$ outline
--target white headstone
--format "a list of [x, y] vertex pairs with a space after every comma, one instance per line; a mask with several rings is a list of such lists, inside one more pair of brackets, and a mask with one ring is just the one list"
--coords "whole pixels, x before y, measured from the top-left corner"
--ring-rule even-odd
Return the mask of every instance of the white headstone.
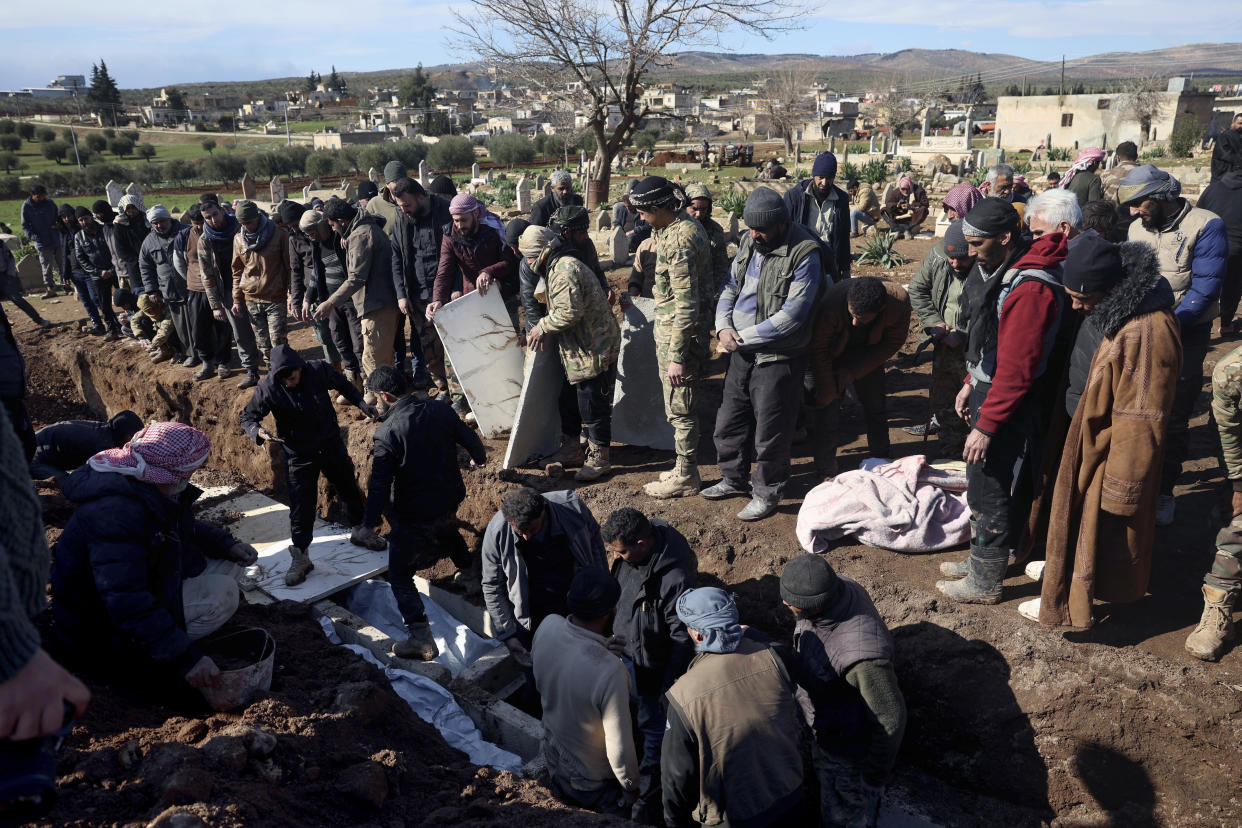
[[370, 181], [377, 184], [378, 187], [380, 183], [380, 175], [374, 167], [369, 168], [367, 175]]
[[311, 187], [308, 183], [302, 190], [303, 198], [304, 201], [309, 201], [310, 197]]
[[106, 194], [109, 204], [115, 209], [125, 192], [120, 184], [111, 179], [106, 186]]
[[143, 192], [141, 188], [134, 182], [130, 182], [124, 189], [124, 194], [134, 196], [140, 199], [142, 198]]
[[273, 176], [269, 184], [271, 200], [274, 204], [278, 204], [286, 198], [287, 192], [286, 186], [280, 176]]
[[472, 164], [471, 171], [471, 179], [477, 179], [481, 177], [481, 170], [479, 164], [476, 162]]
[[610, 257], [613, 263], [613, 267], [617, 267], [623, 265], [629, 258], [628, 250], [629, 244], [629, 240], [622, 225], [614, 228], [609, 240], [609, 247]]
[[621, 333], [621, 344], [616, 370], [612, 415], [613, 442], [665, 450], [674, 448], [673, 431], [664, 415], [663, 394], [653, 333], [656, 303], [652, 298], [633, 297], [629, 308], [625, 310]]
[[493, 438], [510, 430], [515, 418], [522, 389], [524, 356], [499, 290], [490, 290], [485, 295], [474, 290], [442, 307], [435, 315], [434, 324], [484, 438]]
[[428, 167], [426, 161], [423, 160], [419, 162], [418, 171], [418, 180], [425, 189], [430, 183]]
[[874, 154], [876, 151], [876, 137], [873, 133], [870, 137], [869, 153]]
[[560, 435], [560, 418], [557, 399], [564, 381], [556, 349], [544, 349], [539, 351], [528, 351], [525, 355], [522, 389], [502, 467], [506, 469], [523, 465], [533, 459], [547, 456], [555, 452], [559, 445]]
[[484, 181], [489, 185], [494, 183], [495, 179], [495, 175], [494, 170], [489, 168], [486, 172], [484, 176]]
[[528, 213], [531, 208], [531, 190], [530, 183], [526, 176], [522, 176], [517, 182], [516, 191], [516, 207], [519, 212]]

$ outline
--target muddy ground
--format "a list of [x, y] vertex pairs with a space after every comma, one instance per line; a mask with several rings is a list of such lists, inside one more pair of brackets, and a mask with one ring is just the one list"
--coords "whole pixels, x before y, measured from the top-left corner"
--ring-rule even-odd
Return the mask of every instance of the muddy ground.
[[[972, 607], [943, 603], [934, 588], [939, 562], [964, 554], [903, 555], [845, 542], [827, 553], [835, 568], [868, 588], [896, 638], [898, 671], [911, 719], [890, 794], [943, 826], [1230, 826], [1242, 823], [1236, 769], [1242, 765], [1242, 666], [1235, 651], [1214, 666], [1195, 661], [1181, 649], [1202, 608], [1198, 586], [1213, 554], [1212, 537], [1221, 520], [1218, 451], [1204, 396], [1192, 422], [1192, 457], [1179, 488], [1177, 522], [1158, 532], [1150, 594], [1134, 605], [1097, 607], [1098, 626], [1086, 633], [1050, 633], [1018, 616], [1017, 603], [1038, 594], [1038, 587], [1014, 569], [999, 607]], [[535, 783], [472, 768], [405, 710], [392, 708], [391, 694], [364, 663], [328, 645], [310, 620], [286, 607], [246, 611], [278, 636], [278, 669], [271, 693], [238, 716], [207, 715], [156, 703], [142, 704], [90, 674], [97, 701], [87, 720], [73, 731], [62, 766], [65, 795], [48, 824], [101, 825], [147, 823], [170, 803], [161, 756], [179, 750], [199, 786], [180, 797], [209, 824], [498, 824], [518, 816], [537, 825], [592, 824], [593, 817], [564, 811]], [[177, 418], [201, 427], [214, 440], [208, 480], [241, 482], [280, 496], [279, 458], [251, 445], [235, 424], [248, 395], [234, 390], [235, 380], [192, 383], [189, 368], [148, 365], [122, 347], [110, 348], [64, 324], [44, 334], [12, 314], [32, 370], [32, 413], [39, 422], [130, 407], [147, 419]], [[669, 453], [617, 446], [611, 478], [578, 490], [601, 522], [613, 508], [635, 504], [681, 529], [698, 553], [703, 582], [725, 586], [737, 595], [744, 620], [777, 635], [788, 635], [792, 620], [780, 607], [776, 584], [784, 563], [801, 552], [793, 532], [800, 499], [817, 481], [808, 456], [796, 457], [790, 499], [773, 518], [745, 525], [732, 517], [743, 501], [651, 501], [640, 488], [672, 462]], [[469, 495], [459, 514], [473, 544], [506, 490], [522, 483], [545, 489], [574, 485], [572, 480], [553, 483], [534, 470], [497, 473], [505, 444], [488, 440], [489, 467], [466, 474]], [[900, 429], [925, 419], [929, 359], [914, 369], [888, 367], [889, 411], [896, 455], [920, 453], [924, 445]], [[266, 757], [229, 750], [223, 761], [207, 744], [241, 722], [275, 734], [278, 746]], [[704, 480], [716, 480], [710, 434], [724, 366], [719, 359], [702, 395]], [[364, 694], [384, 698], [384, 724], [366, 723], [367, 712], [340, 708], [338, 684], [371, 684]], [[348, 445], [365, 480], [372, 426], [342, 411]], [[846, 424], [855, 440], [841, 453], [846, 469], [866, 457], [858, 411]], [[931, 242], [898, 242], [913, 263], [889, 274], [907, 282]], [[76, 304], [35, 302], [50, 319], [65, 323], [83, 316]], [[50, 524], [67, 518], [68, 506], [46, 492]], [[300, 325], [291, 343], [314, 356], [311, 333]], [[1217, 341], [1205, 373], [1233, 344]], [[452, 570], [445, 560], [424, 575], [444, 579]], [[358, 797], [385, 789], [382, 807]], [[333, 505], [325, 485], [320, 504]]]

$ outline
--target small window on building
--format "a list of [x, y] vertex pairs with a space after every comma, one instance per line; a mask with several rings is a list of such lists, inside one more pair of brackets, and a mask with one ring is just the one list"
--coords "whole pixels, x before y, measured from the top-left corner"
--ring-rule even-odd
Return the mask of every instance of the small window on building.
[[1111, 99], [1102, 98], [1097, 101], [1097, 109], [1101, 110], [1105, 110], [1110, 109], [1111, 105]]
[[1061, 127], [1072, 127], [1073, 121], [1073, 113], [1063, 113], [1061, 117]]

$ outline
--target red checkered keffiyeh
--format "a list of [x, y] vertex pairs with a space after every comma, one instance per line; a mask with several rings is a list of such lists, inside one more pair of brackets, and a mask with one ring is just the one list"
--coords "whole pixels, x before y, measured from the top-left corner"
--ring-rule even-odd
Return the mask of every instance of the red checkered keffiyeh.
[[945, 207], [953, 209], [956, 213], [958, 219], [965, 217], [984, 196], [978, 189], [968, 182], [960, 182], [952, 187], [943, 198], [942, 202]]
[[125, 446], [100, 452], [91, 457], [88, 463], [96, 471], [124, 474], [152, 484], [175, 484], [187, 480], [195, 470], [205, 462], [210, 449], [210, 440], [206, 435], [191, 426], [174, 422], [158, 422], [150, 425], [138, 432]]

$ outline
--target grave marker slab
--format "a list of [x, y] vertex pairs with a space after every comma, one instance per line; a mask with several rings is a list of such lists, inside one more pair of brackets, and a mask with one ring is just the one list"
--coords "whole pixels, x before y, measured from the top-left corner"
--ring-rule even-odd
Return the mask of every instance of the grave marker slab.
[[563, 380], [559, 364], [559, 355], [554, 346], [538, 351], [529, 351], [525, 354], [523, 386], [502, 467], [507, 469], [521, 466], [534, 459], [552, 454], [559, 448], [560, 434], [560, 416], [557, 403]]
[[436, 313], [434, 323], [483, 436], [493, 438], [507, 432], [513, 425], [522, 388], [524, 356], [499, 290], [492, 289], [485, 294], [473, 291], [447, 304]]
[[655, 299], [634, 297], [626, 310], [621, 328], [621, 342], [613, 400], [612, 425], [614, 442], [663, 450], [672, 450], [674, 446], [673, 431], [664, 414], [662, 382], [660, 378], [654, 338]]

